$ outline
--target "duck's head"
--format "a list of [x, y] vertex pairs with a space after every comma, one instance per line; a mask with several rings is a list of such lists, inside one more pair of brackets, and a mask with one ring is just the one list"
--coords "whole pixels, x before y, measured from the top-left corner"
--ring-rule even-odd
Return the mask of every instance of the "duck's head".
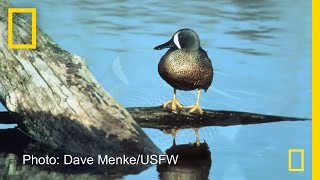
[[183, 49], [189, 51], [195, 51], [199, 49], [200, 47], [200, 41], [198, 36], [196, 32], [190, 29], [180, 29], [175, 33], [169, 41], [154, 48], [156, 50], [161, 50], [165, 48]]

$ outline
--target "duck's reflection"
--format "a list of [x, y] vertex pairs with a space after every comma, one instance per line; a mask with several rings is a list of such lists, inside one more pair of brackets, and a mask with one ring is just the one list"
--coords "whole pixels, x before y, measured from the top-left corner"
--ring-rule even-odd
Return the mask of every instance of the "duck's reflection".
[[168, 156], [175, 155], [179, 155], [178, 159], [177, 164], [170, 164], [166, 163], [164, 164], [158, 165], [157, 170], [159, 172], [159, 176], [161, 180], [175, 180], [179, 179], [188, 180], [207, 180], [208, 178], [211, 165], [211, 153], [207, 144], [205, 143], [200, 143], [198, 132], [198, 128], [195, 129], [196, 135], [196, 143], [188, 144], [176, 145], [175, 141], [175, 137], [179, 129], [165, 130], [165, 132], [174, 135], [173, 146], [165, 151]]
[[[176, 146], [176, 136], [178, 132], [180, 129], [176, 128], [172, 128], [174, 129], [163, 129], [163, 132], [166, 134], [171, 134], [173, 137], [173, 146]], [[196, 145], [199, 146], [200, 146], [200, 141], [199, 134], [198, 130], [199, 132], [199, 128], [193, 128], [194, 132], [195, 130], [196, 140]]]
[[176, 138], [177, 132], [180, 130], [176, 128], [172, 128], [174, 129], [163, 129], [163, 132], [166, 134], [171, 134], [173, 137], [173, 146], [176, 146]]

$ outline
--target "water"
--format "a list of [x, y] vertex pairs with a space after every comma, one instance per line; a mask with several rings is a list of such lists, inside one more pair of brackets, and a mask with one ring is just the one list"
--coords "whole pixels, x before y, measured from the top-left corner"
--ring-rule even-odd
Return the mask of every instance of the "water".
[[[209, 1], [146, 1], [138, 3], [132, 0], [113, 1], [93, 0], [71, 0], [67, 1], [57, 0], [30, 1], [11, 0], [16, 7], [38, 7], [38, 25], [65, 49], [86, 58], [90, 69], [100, 83], [121, 103], [126, 106], [152, 106], [159, 105], [172, 97], [172, 88], [161, 79], [157, 72], [157, 64], [165, 51], [154, 51], [153, 47], [168, 40], [174, 32], [181, 28], [187, 27], [195, 30], [200, 36], [201, 44], [213, 61], [215, 72], [213, 84], [206, 93], [201, 96], [201, 104], [203, 108], [245, 111], [268, 114], [304, 117], [311, 117], [311, 1], [297, 0], [293, 2], [288, 0], [279, 1], [273, 0], [231, 0]], [[226, 127], [209, 127], [200, 129], [200, 138], [209, 144], [212, 162], [209, 179], [311, 179], [311, 122], [283, 122], [279, 123]], [[288, 148], [305, 148], [305, 173], [288, 173]], [[163, 151], [171, 146], [172, 137], [157, 130], [145, 129], [149, 136]], [[137, 175], [129, 175], [124, 179], [159, 178], [155, 166]], [[192, 129], [179, 132], [177, 139], [178, 144], [194, 142], [195, 138]], [[184, 105], [192, 105], [195, 101], [196, 93], [178, 91], [178, 98]]]

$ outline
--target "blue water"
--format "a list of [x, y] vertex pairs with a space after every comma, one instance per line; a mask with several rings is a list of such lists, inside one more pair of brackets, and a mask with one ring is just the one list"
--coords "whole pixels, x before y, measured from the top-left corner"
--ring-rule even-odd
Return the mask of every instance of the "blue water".
[[[244, 111], [268, 114], [303, 117], [311, 117], [311, 1], [299, 0], [294, 1], [286, 0], [231, 0], [209, 1], [163, 1], [157, 0], [140, 2], [129, 0], [116, 1], [94, 0], [49, 0], [35, 1], [11, 0], [16, 7], [37, 7], [38, 15], [38, 25], [65, 49], [86, 58], [88, 66], [99, 82], [121, 103], [126, 106], [157, 106], [172, 97], [172, 88], [161, 79], [157, 72], [157, 64], [165, 51], [154, 51], [153, 47], [167, 41], [176, 30], [187, 27], [195, 30], [200, 36], [201, 44], [213, 61], [215, 72], [213, 84], [206, 93], [201, 96], [202, 108]], [[200, 138], [208, 143], [212, 154], [212, 164], [209, 179], [233, 179], [245, 180], [264, 179], [311, 179], [311, 121], [308, 122], [286, 122], [245, 126], [221, 127], [209, 127], [200, 129]], [[288, 173], [288, 148], [305, 148], [305, 173]], [[169, 148], [173, 138], [157, 130], [145, 129], [153, 141], [163, 150]], [[194, 104], [196, 96], [195, 92], [186, 92], [178, 91], [178, 98], [185, 106]], [[183, 130], [177, 136], [177, 144], [193, 142], [195, 138], [193, 130]], [[129, 175], [124, 179], [159, 178], [154, 166], [138, 175]]]

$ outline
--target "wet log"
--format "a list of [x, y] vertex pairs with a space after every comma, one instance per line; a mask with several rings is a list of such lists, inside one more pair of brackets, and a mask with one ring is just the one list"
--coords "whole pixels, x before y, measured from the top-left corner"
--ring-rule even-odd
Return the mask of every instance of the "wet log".
[[[124, 107], [123, 107], [105, 91], [90, 72], [86, 64], [84, 59], [63, 49], [58, 45], [44, 32], [38, 26], [36, 39], [37, 45], [36, 49], [10, 49], [8, 46], [8, 7], [12, 7], [8, 0], [0, 0], [0, 101], [16, 118], [16, 122], [23, 131], [28, 134], [31, 138], [54, 148], [65, 149], [71, 152], [93, 155], [98, 154], [107, 154], [111, 156], [115, 156], [124, 154], [134, 156], [140, 154], [159, 154], [161, 152], [145, 134]], [[31, 20], [26, 16], [20, 13], [13, 14], [13, 42], [16, 44], [29, 44], [31, 39]]]
[[244, 125], [253, 124], [268, 123], [286, 121], [307, 121], [311, 119], [305, 118], [290, 117], [270, 115], [253, 113], [222, 110], [214, 110], [204, 109], [204, 113], [202, 115], [194, 114], [190, 114], [187, 110], [183, 110], [180, 112], [172, 112], [167, 110], [160, 106], [158, 107], [139, 107], [127, 108], [128, 111], [140, 126], [144, 128], [169, 129], [175, 128], [179, 129], [192, 128], [198, 128], [208, 126], [221, 126]]
[[[178, 129], [197, 128], [209, 126], [224, 126], [243, 125], [256, 124], [277, 122], [286, 121], [310, 121], [310, 118], [305, 118], [291, 117], [271, 115], [252, 113], [248, 112], [244, 112], [221, 110], [214, 110], [204, 109], [204, 113], [202, 115], [192, 114], [188, 113], [187, 110], [183, 110], [180, 112], [172, 112], [163, 108], [160, 106], [155, 107], [132, 107], [126, 108], [127, 110], [132, 116], [139, 125], [144, 128], [165, 129], [170, 129], [174, 128]], [[14, 115], [7, 112], [0, 112], [0, 124], [15, 124]]]
[[183, 110], [177, 113], [175, 112], [171, 112], [159, 106], [160, 107], [143, 107], [127, 108], [128, 111], [141, 127], [145, 128], [168, 129], [177, 128], [175, 129], [198, 128], [208, 126], [223, 126], [244, 125], [253, 124], [268, 123], [284, 121], [307, 121], [311, 119], [305, 118], [290, 117], [270, 115], [253, 113], [221, 110], [214, 110], [204, 109], [204, 113], [202, 115], [196, 114], [190, 114], [187, 110]]

